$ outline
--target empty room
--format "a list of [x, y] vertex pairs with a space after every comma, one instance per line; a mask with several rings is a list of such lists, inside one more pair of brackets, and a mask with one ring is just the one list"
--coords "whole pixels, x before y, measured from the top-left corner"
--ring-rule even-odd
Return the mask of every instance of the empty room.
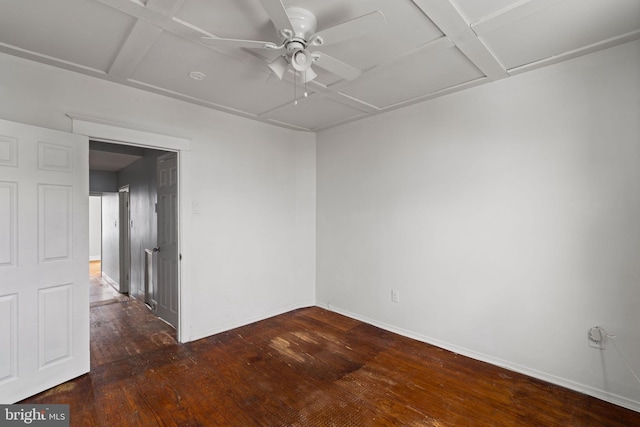
[[66, 425], [393, 426], [640, 425], [640, 1], [634, 0], [85, 0], [0, 0], [0, 406], [0, 425], [37, 424], [41, 413]]

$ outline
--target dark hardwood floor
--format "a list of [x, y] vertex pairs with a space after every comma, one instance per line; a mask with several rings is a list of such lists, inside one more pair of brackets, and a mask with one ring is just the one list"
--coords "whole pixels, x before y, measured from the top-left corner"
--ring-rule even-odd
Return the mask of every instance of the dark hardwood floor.
[[174, 329], [153, 316], [141, 302], [132, 300], [113, 304], [102, 305], [91, 308], [91, 373], [26, 400], [21, 403], [69, 403], [72, 426], [440, 426], [640, 426], [640, 414], [590, 397], [406, 338], [316, 307], [302, 309], [184, 345], [176, 344]]

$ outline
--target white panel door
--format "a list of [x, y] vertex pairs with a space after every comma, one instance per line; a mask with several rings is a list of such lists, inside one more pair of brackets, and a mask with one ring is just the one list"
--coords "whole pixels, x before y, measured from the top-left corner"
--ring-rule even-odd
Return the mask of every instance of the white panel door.
[[52, 387], [89, 371], [88, 228], [88, 139], [82, 136], [0, 120], [0, 343], [0, 404], [13, 403]]
[[156, 296], [158, 316], [177, 328], [178, 320], [178, 289], [179, 265], [177, 221], [178, 207], [178, 180], [177, 153], [169, 153], [158, 158], [157, 167], [157, 191], [158, 205], [157, 238], [158, 243], [157, 282], [157, 292]]

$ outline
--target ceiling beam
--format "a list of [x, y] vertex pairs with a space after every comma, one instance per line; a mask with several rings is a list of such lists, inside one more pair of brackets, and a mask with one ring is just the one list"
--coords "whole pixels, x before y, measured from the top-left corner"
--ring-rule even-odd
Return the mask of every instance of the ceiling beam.
[[503, 26], [514, 22], [553, 6], [565, 0], [524, 0], [516, 3], [504, 9], [500, 10], [477, 21], [471, 24], [472, 29], [476, 35], [480, 36]]
[[147, 0], [146, 7], [149, 9], [165, 16], [174, 16], [183, 4], [184, 4], [185, 0]]
[[[95, 0], [123, 13], [156, 26], [165, 31], [177, 36], [194, 42], [212, 51], [254, 66], [261, 65], [266, 74], [268, 69], [263, 62], [257, 63], [258, 58], [246, 51], [239, 49], [230, 50], [206, 45], [201, 42], [201, 37], [217, 37], [205, 30], [174, 17], [172, 16], [182, 4], [184, 0], [175, 0], [170, 6], [168, 0], [150, 0], [146, 3], [161, 11], [160, 12], [135, 1], [131, 0]], [[168, 16], [163, 13], [170, 13]]]
[[138, 19], [109, 69], [108, 74], [113, 77], [125, 79], [131, 76], [148, 51], [153, 45], [162, 32], [162, 29], [144, 20]]
[[438, 27], [477, 68], [491, 80], [498, 80], [509, 76], [504, 67], [482, 42], [473, 31], [470, 26], [455, 8], [448, 0], [412, 0], [415, 5]]

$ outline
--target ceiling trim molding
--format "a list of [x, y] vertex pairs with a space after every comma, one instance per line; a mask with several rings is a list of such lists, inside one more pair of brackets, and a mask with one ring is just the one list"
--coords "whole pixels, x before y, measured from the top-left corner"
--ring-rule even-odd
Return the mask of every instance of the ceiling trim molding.
[[480, 36], [506, 25], [527, 17], [566, 0], [522, 0], [508, 7], [498, 11], [471, 24], [471, 28], [476, 35]]
[[184, 4], [185, 0], [147, 0], [146, 7], [154, 11], [166, 16], [170, 16], [175, 14], [180, 8]]
[[27, 60], [37, 62], [42, 64], [64, 69], [95, 77], [104, 78], [107, 76], [105, 71], [56, 58], [3, 43], [0, 43], [0, 52]]
[[[482, 77], [450, 87], [424, 95], [413, 98], [407, 101], [403, 101], [380, 109], [377, 112], [369, 114], [366, 118], [372, 117], [376, 115], [407, 107], [432, 99], [451, 94], [481, 85], [491, 81], [486, 77]], [[316, 132], [338, 125], [335, 123], [312, 129]], [[337, 124], [344, 124], [361, 119], [363, 117], [352, 117]]]
[[477, 68], [491, 80], [497, 80], [508, 77], [509, 74], [498, 60], [477, 37], [477, 36], [462, 16], [448, 0], [411, 0], [458, 48]]
[[465, 82], [423, 95], [404, 101], [384, 107], [381, 112], [389, 111], [405, 107], [426, 101], [427, 100], [457, 92], [486, 83], [490, 80], [486, 77], [482, 77]]
[[[259, 121], [264, 123], [271, 124], [270, 121], [266, 120], [257, 114], [250, 113], [204, 100], [199, 98], [183, 94], [156, 86], [133, 80], [127, 80], [127, 85], [135, 88], [160, 95], [165, 96], [192, 104], [198, 105], [216, 110], [220, 112]], [[295, 130], [300, 130], [300, 127], [291, 125], [282, 125], [285, 127]]]
[[281, 121], [276, 119], [269, 118], [265, 118], [264, 122], [267, 123], [280, 126], [286, 127], [293, 130], [308, 132], [312, 132], [312, 130], [304, 127], [295, 125], [290, 123]]
[[516, 75], [536, 69], [558, 63], [592, 53], [605, 49], [637, 40], [640, 39], [640, 30], [636, 30], [620, 36], [615, 37], [584, 47], [570, 51], [527, 64], [509, 69], [508, 71], [510, 75]]
[[343, 119], [338, 120], [324, 125], [318, 126], [312, 129], [313, 132], [318, 132], [324, 129], [330, 128], [358, 120], [376, 115], [377, 113], [373, 114], [361, 114], [351, 117]]

